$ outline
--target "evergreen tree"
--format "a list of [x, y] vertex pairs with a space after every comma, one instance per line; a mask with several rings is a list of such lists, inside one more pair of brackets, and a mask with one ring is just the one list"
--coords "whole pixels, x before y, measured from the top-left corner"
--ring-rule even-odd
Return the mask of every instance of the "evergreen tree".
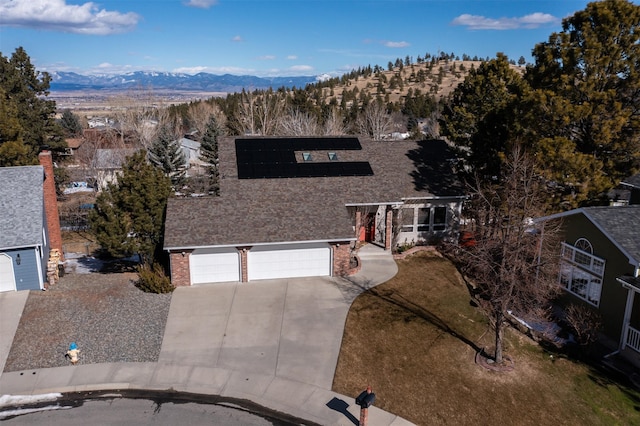
[[178, 139], [174, 138], [167, 126], [161, 126], [149, 150], [148, 156], [150, 163], [158, 168], [169, 178], [174, 189], [179, 189], [185, 180], [186, 170], [187, 164]]
[[510, 143], [521, 135], [516, 118], [518, 106], [527, 92], [528, 86], [520, 74], [511, 68], [505, 55], [499, 53], [495, 59], [482, 63], [477, 69], [472, 69], [464, 80], [453, 92], [449, 102], [442, 111], [441, 132], [459, 147], [461, 154], [465, 156], [474, 174], [479, 174], [481, 178], [491, 180], [493, 176], [498, 176], [503, 160], [511, 149]]
[[59, 122], [60, 126], [63, 128], [64, 132], [67, 137], [72, 137], [80, 135], [82, 132], [82, 125], [78, 116], [68, 109], [65, 109]]
[[573, 192], [580, 191], [583, 195], [575, 201], [594, 199], [597, 194], [618, 183], [620, 179], [636, 171], [640, 157], [640, 72], [638, 66], [640, 62], [640, 7], [627, 0], [605, 0], [587, 4], [587, 8], [563, 20], [562, 31], [551, 35], [548, 41], [537, 45], [532, 52], [536, 63], [527, 70], [527, 78], [533, 88], [537, 90], [537, 101], [531, 110], [531, 121], [535, 124], [541, 148], [551, 155], [555, 153], [567, 153], [564, 158], [554, 154], [556, 162], [571, 161], [571, 152], [581, 153], [585, 161], [589, 158], [593, 160], [585, 176], [569, 189]]
[[[31, 157], [36, 161], [37, 154], [42, 145], [48, 145], [55, 152], [62, 150], [66, 147], [60, 126], [56, 123], [55, 116], [56, 107], [55, 102], [47, 99], [51, 77], [48, 73], [36, 71], [24, 49], [19, 46], [9, 59], [0, 54], [0, 104], [11, 104], [10, 108], [15, 108], [12, 113], [20, 127], [21, 141], [13, 140], [25, 144], [29, 149]], [[5, 129], [0, 127], [0, 133], [4, 138], [0, 139], [0, 144], [7, 141], [4, 137]], [[1, 127], [5, 123], [0, 123]]]
[[162, 248], [163, 225], [166, 204], [171, 191], [170, 181], [160, 170], [147, 162], [144, 151], [140, 151], [127, 159], [117, 183], [111, 184], [97, 197], [95, 207], [90, 214], [89, 219], [91, 228], [102, 248], [113, 257], [138, 255], [143, 263], [151, 264], [155, 254], [159, 253]]
[[218, 137], [221, 133], [214, 115], [211, 115], [204, 134], [202, 138], [200, 150], [201, 152], [200, 159], [207, 164], [206, 169], [206, 173], [208, 192], [215, 195], [219, 195], [219, 168], [218, 145]]

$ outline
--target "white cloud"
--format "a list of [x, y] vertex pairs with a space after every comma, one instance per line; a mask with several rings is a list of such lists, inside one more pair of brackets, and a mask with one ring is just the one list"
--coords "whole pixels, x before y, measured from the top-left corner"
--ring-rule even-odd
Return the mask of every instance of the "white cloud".
[[536, 12], [522, 17], [515, 17], [509, 18], [505, 17], [497, 18], [489, 18], [477, 15], [464, 14], [457, 17], [450, 23], [453, 25], [465, 26], [471, 30], [496, 30], [527, 29], [533, 29], [548, 24], [555, 24], [561, 21], [560, 19], [545, 13]]
[[192, 67], [182, 67], [171, 70], [175, 73], [180, 73], [193, 75], [201, 72], [205, 73], [218, 74], [249, 75], [256, 75], [257, 71], [254, 69], [249, 69], [237, 67], [227, 66], [218, 67], [198, 66]]
[[298, 56], [296, 55], [289, 55], [285, 58], [288, 60], [297, 60], [298, 58]]
[[410, 44], [408, 42], [402, 41], [398, 42], [390, 41], [386, 41], [382, 42], [382, 44], [387, 47], [394, 48], [401, 48], [408, 47]]
[[66, 0], [0, 0], [0, 26], [9, 26], [92, 35], [105, 35], [129, 32], [133, 30], [140, 19], [139, 15], [132, 12], [125, 13], [100, 9], [95, 3], [89, 2], [79, 5], [72, 5], [66, 4]]
[[232, 38], [232, 41], [237, 42], [243, 42], [244, 40], [241, 36], [237, 35]]
[[177, 73], [194, 75], [203, 72], [209, 72], [207, 67], [203, 66], [197, 66], [193, 67], [182, 67], [174, 69], [172, 72]]
[[218, 4], [218, 0], [190, 0], [186, 2], [185, 1], [185, 5], [191, 7], [206, 9], [210, 8], [210, 7]]
[[307, 65], [296, 65], [289, 68], [290, 71], [299, 72], [310, 72], [314, 70], [315, 69], [311, 66]]
[[[136, 71], [142, 71], [145, 70], [141, 67], [134, 67], [130, 65], [116, 65], [106, 62], [105, 62], [89, 69], [86, 74], [122, 74], [131, 72]], [[85, 71], [80, 73], [85, 75]]]
[[264, 56], [260, 56], [256, 59], [261, 60], [266, 60], [268, 61], [277, 59], [276, 58], [276, 56], [272, 55], [262, 55]]

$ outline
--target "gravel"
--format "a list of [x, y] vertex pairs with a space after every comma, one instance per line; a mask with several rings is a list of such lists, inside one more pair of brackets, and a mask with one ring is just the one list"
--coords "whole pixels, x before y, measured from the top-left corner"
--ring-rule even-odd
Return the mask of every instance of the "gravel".
[[4, 372], [71, 365], [64, 356], [71, 342], [76, 342], [80, 351], [80, 364], [120, 362], [153, 362], [158, 361], [172, 294], [146, 294], [134, 286], [135, 273], [99, 273], [79, 274], [64, 274], [59, 283], [45, 291], [31, 291], [29, 295], [5, 365]]

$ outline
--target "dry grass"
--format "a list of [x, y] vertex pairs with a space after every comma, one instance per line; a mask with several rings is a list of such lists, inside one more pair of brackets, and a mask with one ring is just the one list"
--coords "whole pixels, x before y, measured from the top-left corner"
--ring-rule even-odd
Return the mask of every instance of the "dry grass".
[[479, 347], [491, 346], [492, 335], [483, 316], [470, 305], [469, 294], [454, 268], [446, 259], [424, 252], [399, 261], [399, 273], [394, 279], [360, 296], [350, 310], [333, 388], [336, 392], [355, 396], [371, 383], [377, 397], [376, 406], [397, 414], [419, 425], [450, 424], [556, 425], [561, 424], [591, 425], [640, 424], [640, 393], [603, 376], [583, 364], [561, 357], [551, 357], [529, 339], [513, 331], [506, 333], [506, 353], [515, 360], [515, 370], [507, 373], [488, 371], [474, 363], [474, 357]]

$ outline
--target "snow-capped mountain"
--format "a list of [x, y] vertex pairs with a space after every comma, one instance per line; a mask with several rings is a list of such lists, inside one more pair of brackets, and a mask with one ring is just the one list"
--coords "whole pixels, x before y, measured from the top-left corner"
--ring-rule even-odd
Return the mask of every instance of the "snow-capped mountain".
[[83, 75], [72, 72], [63, 72], [50, 72], [51, 77], [50, 90], [55, 91], [84, 90], [127, 90], [137, 88], [143, 88], [177, 90], [189, 90], [232, 93], [241, 91], [242, 89], [249, 90], [285, 87], [289, 88], [293, 87], [304, 88], [307, 84], [319, 81], [317, 76], [271, 77], [261, 77], [244, 75], [240, 76], [228, 74], [220, 75], [205, 73], [200, 73], [193, 75], [177, 73], [155, 72], [144, 72], [140, 71], [116, 75]]

